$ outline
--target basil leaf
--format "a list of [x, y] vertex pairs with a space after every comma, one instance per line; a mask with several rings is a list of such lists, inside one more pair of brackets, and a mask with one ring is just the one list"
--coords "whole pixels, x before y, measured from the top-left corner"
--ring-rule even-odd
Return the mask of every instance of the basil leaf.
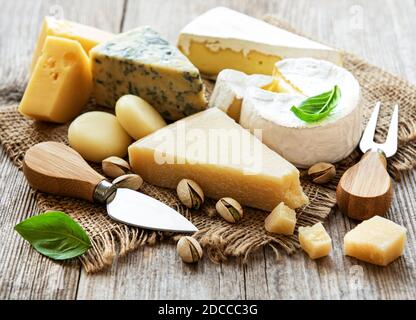
[[306, 122], [315, 122], [323, 119], [327, 117], [333, 110], [337, 105], [341, 96], [341, 92], [338, 86], [336, 84], [332, 90], [313, 97], [311, 97], [303, 101], [298, 107], [294, 106], [290, 109], [298, 118]]
[[81, 255], [87, 251], [91, 246], [90, 239], [82, 227], [65, 213], [56, 211], [44, 213], [30, 218], [16, 225], [14, 229], [40, 253], [50, 258], [57, 260], [64, 260], [73, 258]]

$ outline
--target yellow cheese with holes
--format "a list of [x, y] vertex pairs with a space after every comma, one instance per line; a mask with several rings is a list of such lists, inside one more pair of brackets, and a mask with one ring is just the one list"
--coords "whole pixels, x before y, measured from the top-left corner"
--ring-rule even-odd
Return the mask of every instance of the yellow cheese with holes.
[[44, 47], [35, 67], [19, 107], [19, 112], [26, 116], [38, 120], [60, 123], [65, 123], [76, 117], [81, 111], [90, 98], [92, 87], [92, 78], [89, 59], [87, 55], [81, 46], [77, 41], [51, 36], [47, 36]]
[[383, 266], [387, 265], [402, 255], [405, 247], [406, 239], [406, 228], [403, 227], [385, 218], [378, 216], [374, 216], [374, 217], [361, 223], [356, 227], [347, 233], [344, 238], [344, 251], [346, 255], [374, 264]]
[[186, 178], [196, 181], [202, 188], [206, 196], [215, 199], [226, 197], [231, 197], [243, 205], [270, 211], [276, 207], [280, 202], [285, 202], [290, 208], [297, 208], [308, 203], [308, 199], [302, 190], [299, 178], [299, 171], [290, 163], [264, 145], [254, 136], [217, 108], [211, 108], [204, 111], [178, 121], [140, 140], [129, 147], [129, 158], [132, 170], [142, 176], [144, 180], [154, 185], [175, 189], [181, 179]]
[[282, 202], [271, 212], [265, 220], [265, 228], [268, 232], [286, 235], [293, 235], [295, 228], [297, 219], [296, 218], [296, 212], [292, 209], [287, 206]]
[[299, 227], [299, 241], [302, 248], [309, 256], [312, 259], [317, 259], [328, 255], [332, 248], [332, 241], [321, 222], [309, 227]]
[[41, 53], [47, 36], [56, 36], [78, 41], [86, 52], [88, 54], [91, 49], [100, 43], [108, 40], [112, 38], [114, 34], [98, 29], [92, 27], [69, 21], [56, 19], [57, 18], [46, 16], [43, 22], [41, 30], [35, 49], [32, 60], [31, 70], [32, 72]]
[[265, 22], [224, 7], [219, 7], [208, 11], [191, 22], [181, 31], [178, 42], [178, 47], [202, 73], [209, 77], [215, 78], [219, 72], [225, 69], [232, 69], [251, 74], [262, 74], [271, 75], [276, 62], [282, 59], [289, 58], [311, 57], [330, 61], [338, 65], [342, 64], [343, 57], [341, 53], [335, 49], [274, 26]]

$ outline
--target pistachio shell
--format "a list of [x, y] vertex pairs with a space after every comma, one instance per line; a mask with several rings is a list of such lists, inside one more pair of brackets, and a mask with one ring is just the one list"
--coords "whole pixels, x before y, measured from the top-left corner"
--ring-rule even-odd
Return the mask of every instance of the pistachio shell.
[[241, 205], [235, 200], [231, 198], [227, 197], [228, 198], [223, 198], [219, 200], [216, 204], [216, 209], [219, 215], [223, 217], [227, 222], [231, 223], [235, 223], [239, 221], [243, 218], [243, 210]]
[[197, 209], [201, 206], [204, 201], [204, 194], [201, 188], [195, 181], [188, 179], [183, 179], [178, 183], [177, 190], [177, 194], [181, 202], [187, 207], [191, 209]]
[[130, 166], [128, 162], [123, 159], [118, 157], [113, 156], [108, 158], [107, 158], [102, 161], [102, 168], [105, 175], [111, 178], [116, 178], [120, 176], [124, 175], [130, 171]]
[[334, 165], [333, 164], [321, 162], [314, 165], [308, 170], [308, 174], [315, 183], [319, 184], [323, 184], [329, 182], [336, 174], [336, 170]]
[[113, 182], [118, 188], [125, 188], [135, 190], [139, 190], [143, 183], [143, 179], [139, 175], [133, 174], [126, 174], [128, 175], [123, 175], [115, 179]]
[[180, 238], [177, 244], [177, 252], [178, 254], [184, 262], [189, 263], [194, 263], [198, 261], [202, 258], [203, 254], [203, 252], [202, 248], [197, 240], [193, 238], [188, 236], [183, 236], [185, 237]]

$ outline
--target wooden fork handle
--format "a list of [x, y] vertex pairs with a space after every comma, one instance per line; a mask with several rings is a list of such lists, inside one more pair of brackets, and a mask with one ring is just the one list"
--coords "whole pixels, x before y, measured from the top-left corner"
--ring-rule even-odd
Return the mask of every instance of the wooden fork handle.
[[81, 155], [71, 148], [63, 144], [55, 142], [43, 142], [32, 147], [26, 152], [23, 163], [23, 171], [29, 183], [33, 188], [46, 193], [83, 199], [90, 201], [94, 201], [94, 193], [96, 188], [105, 178], [94, 170], [89, 165], [81, 156]]
[[392, 180], [386, 169], [387, 165], [387, 161], [385, 157], [382, 153], [374, 151], [368, 151], [357, 164], [347, 170], [341, 178], [336, 190], [337, 203], [340, 210], [345, 214], [354, 219], [361, 220], [365, 220], [377, 215], [383, 216], [389, 210], [393, 195], [393, 185]]

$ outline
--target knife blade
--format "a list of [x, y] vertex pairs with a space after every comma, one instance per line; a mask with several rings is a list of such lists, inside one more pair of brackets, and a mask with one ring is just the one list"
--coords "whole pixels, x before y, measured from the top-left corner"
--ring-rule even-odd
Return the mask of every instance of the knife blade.
[[175, 210], [155, 199], [136, 191], [122, 188], [118, 189], [97, 172], [83, 159], [79, 153], [64, 144], [55, 142], [43, 142], [32, 147], [26, 152], [23, 162], [23, 171], [29, 184], [35, 189], [46, 193], [83, 199], [107, 205], [107, 212], [112, 219], [130, 225], [148, 229], [175, 232], [194, 232], [199, 230], [191, 222]]

